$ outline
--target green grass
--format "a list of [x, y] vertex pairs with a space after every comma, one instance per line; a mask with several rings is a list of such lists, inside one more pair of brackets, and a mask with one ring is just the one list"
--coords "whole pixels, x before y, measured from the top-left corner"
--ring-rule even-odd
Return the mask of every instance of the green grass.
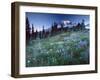
[[58, 35], [43, 39], [30, 40], [28, 44], [26, 44], [26, 67], [44, 66], [49, 66], [66, 65], [70, 65], [85, 64], [89, 64], [89, 31], [82, 30], [84, 31], [78, 31], [64, 32]]

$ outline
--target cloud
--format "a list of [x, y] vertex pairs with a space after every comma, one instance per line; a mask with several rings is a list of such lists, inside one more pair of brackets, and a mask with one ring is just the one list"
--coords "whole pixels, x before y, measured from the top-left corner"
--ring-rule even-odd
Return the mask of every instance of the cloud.
[[67, 24], [71, 23], [71, 21], [69, 20], [63, 20], [62, 23]]

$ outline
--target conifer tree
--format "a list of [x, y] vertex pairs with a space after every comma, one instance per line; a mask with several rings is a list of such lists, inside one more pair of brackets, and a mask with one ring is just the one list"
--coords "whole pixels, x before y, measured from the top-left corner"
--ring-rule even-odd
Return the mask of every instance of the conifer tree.
[[42, 36], [43, 39], [45, 36], [45, 30], [43, 25]]
[[31, 28], [30, 30], [30, 25], [28, 17], [26, 17], [26, 40], [29, 40], [30, 38], [30, 32]]
[[81, 25], [81, 29], [85, 29], [85, 20], [83, 18]]
[[33, 40], [35, 36], [34, 35], [34, 25], [32, 23], [32, 34]]

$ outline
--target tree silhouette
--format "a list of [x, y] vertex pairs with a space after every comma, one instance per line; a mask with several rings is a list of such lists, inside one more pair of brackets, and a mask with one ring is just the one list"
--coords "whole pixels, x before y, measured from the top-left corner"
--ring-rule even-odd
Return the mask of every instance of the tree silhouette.
[[[68, 24], [73, 26], [71, 26], [71, 28], [66, 25], [64, 28], [64, 23], [58, 23], [54, 22], [51, 27], [52, 28], [45, 29], [44, 24], [41, 31], [38, 31], [38, 28], [35, 32], [34, 29], [35, 27], [32, 23], [32, 28], [31, 30], [30, 25], [28, 17], [26, 17], [26, 41], [30, 40], [30, 37], [32, 39], [41, 38], [39, 39], [43, 38], [47, 38], [47, 37], [56, 35], [63, 32], [72, 31], [76, 31], [85, 29], [85, 20], [83, 19], [81, 23], [76, 24], [78, 25], [71, 25], [73, 24], [71, 23]], [[61, 27], [58, 27], [59, 26]], [[31, 33], [30, 34], [30, 32], [31, 32]]]
[[61, 31], [65, 30], [64, 29], [64, 25], [65, 24], [61, 23]]
[[42, 36], [42, 31], [40, 31], [39, 33], [39, 37], [41, 40]]
[[85, 20], [83, 18], [81, 25], [81, 29], [85, 29]]
[[81, 28], [81, 24], [79, 22], [76, 27], [76, 30], [80, 30]]
[[36, 29], [36, 34], [35, 35], [36, 37], [35, 38], [39, 37], [38, 36], [38, 31]]
[[28, 17], [26, 17], [26, 41], [30, 39], [30, 32], [31, 28], [30, 30], [30, 25]]
[[57, 26], [58, 25], [55, 21], [51, 27], [51, 32], [52, 34], [50, 35], [55, 35], [57, 32], [58, 31]]
[[57, 24], [58, 23], [54, 22], [54, 30], [55, 34], [57, 30]]
[[35, 36], [34, 29], [34, 25], [32, 23], [32, 37], [34, 40]]
[[45, 38], [45, 30], [43, 25], [42, 34], [42, 38]]

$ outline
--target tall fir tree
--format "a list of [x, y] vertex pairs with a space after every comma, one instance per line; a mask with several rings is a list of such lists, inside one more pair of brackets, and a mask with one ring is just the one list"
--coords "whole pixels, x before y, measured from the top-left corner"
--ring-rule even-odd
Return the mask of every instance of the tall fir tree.
[[35, 36], [34, 29], [34, 25], [32, 23], [32, 36], [33, 40]]
[[29, 40], [30, 38], [30, 32], [31, 28], [30, 30], [30, 25], [28, 17], [26, 17], [26, 40]]
[[81, 29], [85, 29], [85, 20], [83, 18], [81, 25]]
[[45, 30], [43, 25], [42, 36], [43, 39], [45, 36]]

